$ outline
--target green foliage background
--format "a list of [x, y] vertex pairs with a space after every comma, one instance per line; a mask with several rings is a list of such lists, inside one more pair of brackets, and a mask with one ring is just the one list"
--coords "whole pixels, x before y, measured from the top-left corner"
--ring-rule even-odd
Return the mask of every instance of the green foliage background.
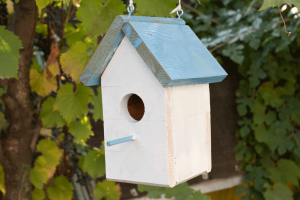
[[[241, 139], [236, 147], [236, 159], [241, 161], [240, 169], [246, 171], [245, 182], [247, 186], [240, 186], [237, 190], [237, 194], [242, 195], [242, 200], [253, 199], [266, 199], [270, 200], [283, 199], [300, 199], [299, 179], [300, 175], [300, 89], [299, 85], [300, 63], [300, 17], [296, 18], [289, 7], [283, 13], [287, 21], [287, 30], [293, 33], [289, 36], [285, 33], [278, 9], [266, 7], [279, 6], [283, 3], [292, 3], [299, 8], [300, 1], [265, 0], [260, 12], [258, 12], [263, 2], [258, 0], [225, 0], [219, 1], [205, 0], [201, 1], [201, 7], [196, 0], [190, 0], [193, 6], [205, 15], [199, 15], [186, 9], [183, 17], [220, 63], [227, 62], [227, 57], [232, 61], [231, 66], [237, 68], [242, 77], [236, 94], [237, 110], [240, 116], [238, 123], [240, 128], [235, 135]], [[115, 16], [126, 13], [126, 5], [119, 0], [100, 1], [96, 0], [68, 1], [36, 0], [40, 15], [36, 30], [36, 37], [46, 38], [49, 34], [56, 37], [64, 37], [64, 41], [53, 41], [49, 54], [41, 58], [37, 56], [43, 50], [35, 46], [30, 72], [30, 82], [37, 109], [41, 109], [40, 116], [43, 126], [36, 150], [39, 154], [30, 173], [30, 179], [34, 187], [32, 194], [34, 200], [44, 199], [46, 194], [52, 200], [72, 199], [74, 187], [69, 182], [71, 175], [68, 170], [75, 174], [79, 171], [88, 177], [97, 178], [105, 174], [104, 145], [100, 149], [92, 148], [85, 143], [93, 134], [87, 113], [92, 113], [95, 120], [102, 119], [101, 90], [99, 86], [95, 91], [79, 83], [79, 77]], [[0, 78], [17, 78], [18, 50], [23, 47], [17, 37], [0, 25], [0, 58], [5, 58], [7, 68], [0, 70]], [[139, 191], [149, 191], [149, 197], [158, 198], [163, 194], [168, 198], [205, 200], [210, 198], [192, 189], [185, 183], [170, 189], [139, 185]], [[167, 14], [176, 7], [177, 0], [148, 1], [135, 0], [136, 11], [132, 14], [139, 15], [175, 17]], [[115, 183], [104, 180], [97, 183], [94, 194], [97, 199], [120, 199], [120, 189]], [[60, 22], [64, 33], [59, 36], [55, 28], [55, 23], [50, 20], [55, 8], [63, 8], [67, 18]], [[4, 132], [7, 125], [3, 112], [5, 108], [0, 99], [0, 126]], [[0, 165], [0, 190], [5, 193], [2, 168]], [[73, 13], [81, 23], [77, 23], [75, 28], [70, 22]], [[219, 21], [220, 25], [212, 22], [211, 18]], [[94, 106], [92, 110], [87, 107], [89, 103]], [[5, 93], [5, 88], [1, 88], [0, 94]], [[54, 186], [46, 186], [50, 180]], [[65, 162], [67, 168], [62, 170]]]
[[[213, 53], [221, 63], [228, 57], [232, 60], [231, 67], [237, 67], [242, 79], [236, 92], [237, 110], [240, 116], [238, 123], [240, 128], [235, 135], [241, 139], [235, 148], [237, 160], [241, 161], [240, 169], [248, 172], [245, 178], [246, 187], [240, 186], [237, 190], [237, 195], [243, 195], [241, 200], [260, 199], [274, 200], [279, 199], [299, 199], [300, 153], [300, 89], [299, 85], [300, 61], [300, 19], [293, 14], [289, 6], [283, 13], [287, 23], [287, 30], [292, 33], [289, 38], [284, 29], [283, 24], [277, 8], [269, 8], [262, 10], [268, 6], [279, 6], [282, 2], [278, 1], [279, 5], [273, 3], [277, 1], [266, 1], [261, 12], [256, 12], [261, 6], [262, 1], [238, 1], [224, 0], [214, 4], [209, 1], [203, 1], [198, 9], [206, 16], [198, 16], [187, 10], [185, 14], [185, 19], [193, 28], [196, 33], [200, 36], [202, 41]], [[207, 17], [219, 15], [217, 19], [222, 25], [214, 25]], [[299, 6], [299, 1], [289, 1], [293, 3]]]

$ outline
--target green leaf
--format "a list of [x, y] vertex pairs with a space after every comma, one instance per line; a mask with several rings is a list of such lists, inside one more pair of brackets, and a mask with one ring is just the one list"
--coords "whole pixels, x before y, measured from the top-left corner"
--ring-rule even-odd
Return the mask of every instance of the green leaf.
[[72, 122], [67, 126], [69, 127], [69, 131], [74, 137], [74, 142], [82, 144], [84, 144], [89, 137], [93, 135], [93, 131], [92, 133], [91, 129], [92, 128], [88, 117], [87, 116], [83, 116], [77, 121]]
[[48, 97], [43, 103], [42, 106], [42, 110], [40, 113], [40, 117], [42, 121], [43, 127], [55, 127], [55, 126], [59, 127], [63, 126], [66, 122], [65, 121], [61, 116], [59, 112], [60, 111], [54, 110], [53, 106], [55, 101], [56, 100], [52, 97]]
[[36, 0], [36, 4], [38, 8], [38, 12], [40, 16], [41, 14], [42, 9], [46, 7], [46, 6], [52, 2], [54, 1], [52, 0]]
[[42, 23], [39, 21], [38, 20], [36, 27], [35, 31], [37, 31], [35, 32], [46, 36], [47, 34], [48, 36], [48, 26], [47, 25]]
[[241, 116], [245, 115], [246, 113], [247, 115], [247, 105], [245, 104], [239, 104], [237, 107], [238, 114]]
[[264, 120], [268, 126], [269, 125], [270, 125], [276, 120], [277, 116], [276, 112], [272, 111], [270, 111], [265, 115]]
[[0, 110], [0, 132], [2, 128], [3, 129], [7, 129], [6, 128], [8, 124], [5, 118], [4, 112], [3, 114]]
[[88, 152], [88, 153], [84, 158], [82, 166], [82, 170], [86, 172], [92, 177], [96, 179], [97, 178], [104, 175], [105, 173], [105, 159], [104, 152], [98, 149], [96, 149]]
[[19, 62], [18, 59], [20, 58], [19, 51], [19, 50], [23, 48], [20, 40], [18, 36], [14, 35], [15, 34], [5, 29], [5, 26], [0, 26], [0, 58], [1, 62], [0, 73], [0, 79], [3, 78], [14, 78], [18, 79], [18, 66]]
[[0, 87], [0, 103], [4, 104], [2, 103], [4, 103], [1, 98], [2, 95], [6, 93], [7, 93], [7, 87]]
[[197, 191], [195, 192], [191, 195], [186, 198], [186, 200], [211, 200], [211, 199], [210, 197], [205, 195], [200, 192], [202, 191]]
[[249, 46], [255, 50], [257, 50], [259, 47], [261, 42], [260, 39], [253, 37], [252, 38], [250, 42], [249, 41]]
[[42, 73], [42, 69], [38, 63], [37, 59], [34, 57], [32, 57], [33, 64], [32, 62], [31, 67], [31, 69], [34, 69], [40, 73]]
[[134, 3], [136, 3], [136, 9], [138, 13], [138, 15], [142, 16], [146, 16], [165, 17], [173, 17], [176, 15], [174, 14], [170, 14], [171, 11], [177, 7], [178, 1], [176, 0], [153, 0], [149, 1], [139, 0], [135, 0]]
[[56, 64], [53, 64], [44, 69], [42, 73], [40, 73], [35, 69], [34, 68], [30, 69], [30, 82], [31, 90], [35, 92], [39, 95], [43, 97], [47, 96], [48, 95], [53, 91], [55, 92], [57, 89], [57, 83], [56, 76], [58, 73], [58, 71], [55, 65]]
[[42, 168], [43, 167], [37, 166], [35, 166], [30, 172], [30, 180], [31, 182], [35, 187], [39, 189], [43, 189], [43, 185], [47, 182], [48, 179], [47, 174]]
[[242, 64], [242, 63], [244, 59], [243, 51], [244, 47], [244, 45], [240, 44], [239, 45], [235, 44], [231, 44], [230, 46], [229, 44], [227, 49], [223, 49], [222, 54], [226, 56], [230, 57], [230, 59], [238, 64]]
[[83, 26], [82, 23], [78, 23], [76, 24], [77, 28], [76, 30], [71, 23], [67, 23], [67, 24], [64, 31], [65, 31], [65, 35], [67, 42], [69, 46], [73, 46], [76, 42], [81, 41], [82, 41], [85, 35], [86, 35], [86, 31]]
[[281, 183], [286, 184], [287, 182], [291, 182], [298, 187], [299, 187], [299, 183], [298, 176], [300, 176], [300, 168], [297, 164], [290, 160], [285, 159], [281, 159], [278, 161], [278, 165], [277, 169], [273, 168], [272, 168], [269, 170], [271, 174], [271, 180], [272, 180], [277, 183]]
[[107, 1], [103, 6], [102, 1], [96, 0], [82, 0], [81, 4], [76, 13], [76, 17], [81, 21], [83, 22], [83, 25], [86, 30], [88, 35], [95, 36], [101, 35], [105, 33], [108, 29], [117, 15], [122, 15], [125, 10], [125, 6], [121, 0], [111, 0]]
[[260, 103], [257, 103], [253, 105], [251, 110], [253, 114], [253, 120], [254, 124], [262, 124], [264, 122], [265, 118], [264, 119], [265, 115], [266, 106]]
[[43, 200], [45, 198], [45, 194], [43, 190], [41, 189], [37, 189], [39, 188], [35, 187], [31, 194], [32, 194], [32, 199], [35, 200]]
[[264, 197], [268, 200], [293, 200], [293, 194], [291, 190], [285, 185], [281, 183], [275, 183], [274, 188], [273, 190], [269, 185], [267, 188], [266, 192], [264, 193]]
[[138, 185], [138, 189], [140, 192], [144, 192], [147, 191], [148, 193], [147, 197], [148, 196], [150, 198], [157, 199], [161, 198], [161, 197], [164, 193], [164, 188], [160, 187], [151, 186], [145, 185]]
[[280, 138], [276, 137], [272, 132], [272, 131], [267, 130], [264, 124], [261, 124], [257, 126], [254, 128], [255, 139], [256, 137], [257, 141], [266, 143], [272, 151], [274, 151], [278, 145]]
[[240, 130], [241, 136], [243, 137], [247, 136], [250, 132], [251, 131], [247, 125], [244, 125]]
[[299, 157], [297, 158], [300, 158], [300, 148], [298, 146], [294, 149], [294, 154]]
[[88, 111], [88, 104], [90, 101], [90, 89], [82, 84], [77, 85], [77, 89], [74, 93], [73, 89], [73, 85], [69, 83], [64, 84], [66, 85], [60, 86], [62, 87], [58, 90], [56, 100], [54, 104], [54, 109], [59, 111], [63, 118], [69, 123], [80, 117], [82, 115], [86, 115]]
[[59, 176], [61, 177], [57, 177], [54, 179], [55, 187], [56, 188], [50, 187], [47, 188], [47, 193], [50, 199], [53, 200], [71, 200], [73, 196], [73, 189], [74, 189], [72, 185], [64, 176]]
[[111, 181], [104, 180], [103, 182], [98, 182], [95, 189], [93, 193], [97, 200], [100, 200], [104, 198], [107, 200], [119, 200], [120, 194], [121, 196], [121, 192], [119, 186], [120, 185], [116, 185], [115, 182], [111, 182]]
[[3, 168], [1, 164], [0, 165], [0, 190], [4, 195], [6, 193], [5, 186], [5, 176]]
[[80, 41], [75, 42], [70, 48], [70, 50], [62, 54], [60, 58], [60, 62], [63, 70], [67, 74], [71, 76], [73, 81], [77, 83], [79, 82], [79, 79], [91, 56], [87, 56], [87, 54], [88, 46], [84, 43]]
[[282, 5], [286, 3], [290, 4], [291, 5], [295, 5], [300, 11], [300, 0], [264, 0], [264, 2], [263, 6], [258, 10], [261, 11], [269, 7], [277, 7]]
[[279, 107], [280, 106], [284, 103], [282, 99], [279, 95], [277, 90], [273, 88], [275, 87], [274, 86], [273, 82], [266, 82], [259, 87], [257, 92], [259, 93], [265, 102], [264, 103], [265, 105], [269, 105], [275, 108]]
[[294, 143], [292, 139], [287, 137], [284, 135], [279, 135], [280, 142], [278, 144], [278, 154], [281, 155], [285, 154], [288, 150], [292, 150], [294, 146]]
[[249, 193], [249, 188], [241, 185], [237, 187], [236, 190], [236, 195], [240, 196], [246, 193]]
[[174, 186], [176, 187], [170, 188], [165, 188], [164, 190], [165, 196], [166, 198], [170, 198], [174, 197], [178, 200], [180, 199], [185, 200], [187, 197], [188, 196], [194, 192], [194, 190], [190, 188], [186, 182], [181, 184]]
[[36, 163], [44, 167], [48, 166], [49, 167], [53, 166], [57, 166], [62, 155], [63, 151], [57, 147], [56, 143], [50, 140], [42, 139], [44, 140], [40, 140], [36, 148], [38, 151], [42, 152], [42, 155], [37, 158]]
[[175, 197], [176, 200], [185, 200], [188, 198], [193, 198], [198, 196], [202, 196], [198, 193], [194, 193], [194, 190], [190, 188], [186, 182], [171, 188], [166, 188], [151, 186], [138, 185], [138, 190], [142, 192], [144, 191], [148, 191], [148, 197], [151, 198], [161, 198], [161, 194], [165, 194], [165, 198], [169, 199], [173, 197]]
[[92, 93], [95, 95], [92, 95], [91, 103], [93, 104], [94, 108], [94, 112], [93, 117], [95, 121], [99, 120], [99, 119], [103, 120], [103, 115], [102, 102], [102, 98], [101, 87], [98, 87], [97, 90], [97, 95], [98, 93], [97, 97], [95, 93]]

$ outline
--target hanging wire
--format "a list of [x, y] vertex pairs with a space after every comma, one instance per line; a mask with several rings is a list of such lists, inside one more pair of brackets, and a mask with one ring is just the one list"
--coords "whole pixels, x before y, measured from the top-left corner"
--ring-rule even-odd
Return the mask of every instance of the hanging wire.
[[[179, 0], [179, 3], [177, 7], [173, 10], [172, 10], [170, 14], [177, 12], [178, 19], [180, 19], [184, 12], [183, 11], [181, 7], [181, 0]], [[180, 12], [182, 13], [179, 13]]]
[[129, 0], [129, 4], [127, 8], [129, 19], [131, 16], [131, 14], [134, 10], [133, 0]]

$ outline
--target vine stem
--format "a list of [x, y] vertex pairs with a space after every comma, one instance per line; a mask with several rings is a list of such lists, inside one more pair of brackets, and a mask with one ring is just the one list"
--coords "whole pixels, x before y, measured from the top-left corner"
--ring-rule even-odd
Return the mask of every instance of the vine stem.
[[[226, 42], [220, 44], [209, 50], [211, 52], [215, 51], [216, 50], [229, 43], [235, 39], [240, 37], [254, 32], [258, 30], [259, 29], [255, 29], [251, 30], [251, 31], [241, 35], [239, 35], [233, 38]], [[278, 24], [277, 25], [284, 23], [285, 28], [286, 27], [284, 19], [282, 17], [283, 21], [284, 22], [278, 22], [274, 24]], [[291, 21], [294, 19], [292, 18], [287, 20], [286, 21], [286, 22]], [[290, 36], [291, 32], [288, 32], [285, 30], [288, 34], [289, 33]]]
[[284, 24], [284, 27], [285, 31], [288, 35], [289, 37], [292, 32], [288, 32], [286, 29], [286, 24], [281, 12], [279, 5], [278, 8], [279, 12]]
[[[181, 2], [181, 5], [195, 13], [199, 15], [205, 15], [199, 11], [198, 10], [183, 2]], [[210, 21], [218, 25], [223, 25], [221, 23], [216, 20], [215, 20], [211, 18], [209, 18]]]
[[296, 142], [298, 147], [300, 148], [300, 143], [294, 132], [294, 131], [293, 129], [292, 134]]
[[64, 4], [62, 1], [61, 10], [61, 48], [65, 47], [64, 46], [64, 26], [65, 28], [64, 19]]
[[22, 179], [22, 182], [20, 190], [18, 194], [18, 200], [21, 200], [22, 189], [24, 185], [24, 181], [26, 176], [28, 172], [29, 171], [24, 171]]
[[246, 33], [239, 35], [237, 35], [237, 36], [233, 38], [228, 41], [218, 45], [208, 51], [212, 52], [218, 49], [234, 40], [245, 35], [252, 33], [258, 30], [259, 29], [254, 29]]

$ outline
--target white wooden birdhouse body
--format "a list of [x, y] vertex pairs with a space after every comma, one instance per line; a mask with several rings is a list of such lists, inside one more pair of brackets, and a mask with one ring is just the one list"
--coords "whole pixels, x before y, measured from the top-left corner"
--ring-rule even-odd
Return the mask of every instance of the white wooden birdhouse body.
[[[172, 187], [180, 183], [211, 170], [211, 144], [209, 83], [223, 80], [227, 74], [207, 50], [200, 41], [182, 20], [161, 18], [118, 16], [107, 33], [81, 77], [82, 82], [86, 85], [101, 85], [102, 89], [103, 113], [105, 141], [106, 169], [106, 178], [113, 181], [135, 183], [168, 187]], [[185, 42], [185, 36], [189, 41]]]

